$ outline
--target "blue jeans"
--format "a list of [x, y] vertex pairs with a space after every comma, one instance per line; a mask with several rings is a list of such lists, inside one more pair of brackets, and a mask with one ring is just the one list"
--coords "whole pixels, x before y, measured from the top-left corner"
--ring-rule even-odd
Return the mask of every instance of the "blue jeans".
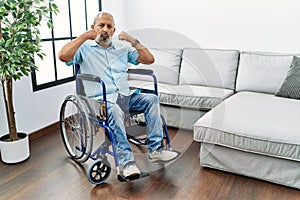
[[143, 112], [144, 114], [147, 127], [146, 129], [147, 139], [148, 152], [152, 152], [161, 147], [161, 142], [163, 138], [162, 123], [161, 123], [159, 102], [158, 97], [154, 94], [148, 94], [142, 93], [138, 94], [134, 94], [127, 96], [119, 95], [116, 104], [108, 103], [107, 107], [108, 117], [109, 126], [113, 131], [115, 138], [117, 150], [117, 156], [119, 165], [122, 166], [126, 165], [129, 162], [134, 160], [131, 147], [127, 139], [124, 121], [125, 119], [125, 112]]

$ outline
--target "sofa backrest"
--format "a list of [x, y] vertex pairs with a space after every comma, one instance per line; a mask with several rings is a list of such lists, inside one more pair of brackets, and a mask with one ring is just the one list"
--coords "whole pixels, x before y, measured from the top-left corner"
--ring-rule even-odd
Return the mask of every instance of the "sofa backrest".
[[258, 92], [269, 93], [273, 94], [277, 92], [284, 80], [290, 67], [292, 60], [292, 55], [271, 53], [255, 52], [241, 52], [240, 57], [240, 61], [238, 69], [236, 88], [236, 91], [253, 91]]
[[198, 48], [187, 48], [183, 50], [181, 69], [180, 72], [179, 84], [188, 84], [206, 86], [217, 87], [221, 88], [234, 89], [235, 85], [236, 75], [239, 57], [239, 51], [235, 50], [204, 49]]
[[[155, 57], [155, 61], [153, 64], [149, 65], [139, 64], [138, 68], [151, 69], [153, 70], [157, 78], [158, 82], [163, 83], [171, 84], [173, 85], [177, 85], [179, 81], [179, 73], [181, 61], [182, 51], [182, 49], [159, 49], [151, 48], [153, 49], [149, 49], [154, 56]], [[151, 81], [152, 79], [151, 77], [147, 76], [136, 75], [130, 74], [128, 79], [134, 80], [138, 80]]]

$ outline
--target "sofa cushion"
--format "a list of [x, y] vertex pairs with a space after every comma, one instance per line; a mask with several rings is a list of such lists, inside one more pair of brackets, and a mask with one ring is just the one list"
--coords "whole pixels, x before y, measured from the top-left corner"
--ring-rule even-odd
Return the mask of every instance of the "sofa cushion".
[[300, 127], [299, 123], [300, 115], [300, 104], [298, 100], [277, 97], [271, 94], [248, 92], [239, 92], [226, 99], [221, 103], [202, 117], [195, 123], [194, 130], [194, 140], [202, 142], [216, 144], [244, 151], [271, 156], [281, 158], [300, 161]]
[[300, 57], [293, 57], [293, 59], [292, 64], [290, 68], [287, 76], [285, 80], [279, 90], [275, 95], [277, 96], [291, 98], [296, 99], [300, 99]]
[[223, 50], [209, 49], [191, 48], [187, 48], [183, 50], [182, 63], [180, 77], [180, 84], [188, 84], [206, 86], [216, 87], [223, 88], [234, 89], [238, 62], [239, 56], [239, 51], [233, 50]]
[[240, 58], [240, 62], [238, 70], [236, 90], [239, 91], [254, 91], [275, 94], [278, 90], [283, 82], [286, 76], [292, 61], [292, 55], [274, 54], [270, 53], [248, 52], [242, 52]]
[[[182, 51], [182, 49], [149, 49], [154, 56], [155, 57], [155, 61], [154, 63], [150, 65], [140, 64], [137, 66], [138, 68], [151, 69], [153, 70], [157, 78], [158, 82], [162, 83], [173, 84], [178, 84], [179, 80], [179, 73], [181, 61]], [[152, 79], [151, 77], [147, 76], [143, 76], [139, 75], [129, 74], [129, 79], [136, 80], [142, 80], [151, 81]], [[137, 67], [131, 65], [130, 67], [132, 68], [136, 68]]]
[[[219, 88], [207, 87], [203, 86], [183, 85], [178, 85], [160, 84], [159, 82], [158, 87], [160, 103], [166, 105], [178, 106], [192, 109], [205, 110], [209, 110], [219, 104], [223, 100], [229, 96], [233, 94], [233, 90]], [[132, 87], [140, 87], [148, 89], [153, 89], [153, 83], [149, 82], [135, 80], [131, 80], [128, 84]]]

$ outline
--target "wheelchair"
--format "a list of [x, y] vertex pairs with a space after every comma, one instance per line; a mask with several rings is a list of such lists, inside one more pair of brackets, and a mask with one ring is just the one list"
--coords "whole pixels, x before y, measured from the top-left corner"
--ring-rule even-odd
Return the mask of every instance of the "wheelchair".
[[[120, 173], [119, 165], [117, 157], [116, 140], [115, 142], [113, 131], [109, 126], [107, 116], [107, 110], [106, 89], [105, 84], [100, 77], [92, 75], [78, 73], [80, 65], [75, 65], [76, 74], [76, 95], [71, 95], [67, 96], [62, 104], [60, 111], [60, 126], [62, 139], [67, 152], [72, 159], [79, 163], [83, 163], [90, 159], [94, 160], [87, 170], [88, 180], [93, 184], [98, 185], [104, 183], [110, 175], [112, 168], [111, 164], [108, 158], [108, 154], [113, 158], [115, 167], [116, 167], [119, 181], [123, 182], [127, 182], [148, 176], [149, 174], [142, 172], [139, 177], [123, 177]], [[129, 113], [129, 116], [125, 117], [125, 122], [127, 135], [127, 139], [132, 143], [138, 145], [146, 145], [146, 124], [141, 120], [131, 120], [142, 113]], [[93, 82], [101, 86], [102, 90], [102, 101], [100, 102], [85, 94], [85, 93], [82, 81]], [[152, 93], [158, 95], [157, 86], [157, 80], [152, 70], [140, 69], [129, 69], [127, 73], [151, 76], [153, 79], [153, 89], [131, 88], [132, 89], [137, 89], [141, 92], [146, 93]], [[164, 117], [161, 115], [162, 126], [164, 134], [162, 144], [167, 150], [172, 150], [169, 134]], [[102, 143], [93, 150], [93, 138], [101, 127], [105, 136]]]

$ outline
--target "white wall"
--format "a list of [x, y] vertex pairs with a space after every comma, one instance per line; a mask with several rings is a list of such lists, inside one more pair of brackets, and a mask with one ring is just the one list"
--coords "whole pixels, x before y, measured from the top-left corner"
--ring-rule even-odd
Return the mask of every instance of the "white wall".
[[116, 33], [118, 33], [125, 28], [125, 19], [124, 15], [125, 11], [125, 4], [128, 2], [125, 0], [112, 0], [114, 1], [106, 0], [102, 0], [102, 9], [103, 11], [107, 11], [111, 13], [114, 17], [116, 26]]
[[[298, 25], [300, 20], [300, 0], [198, 0], [125, 0], [123, 12], [122, 25], [126, 30], [143, 29], [166, 29], [184, 35], [197, 43], [200, 47], [207, 48], [225, 48], [243, 50], [268, 51], [277, 52], [300, 53], [300, 26]], [[121, 8], [119, 6], [124, 0], [102, 0], [104, 9], [107, 9], [113, 13]], [[158, 37], [154, 37], [153, 41], [158, 40]], [[142, 38], [145, 33], [140, 34]]]
[[[36, 92], [32, 91], [31, 81], [31, 77], [26, 77], [14, 83], [14, 94], [16, 118], [18, 131], [23, 132], [31, 133], [55, 122], [59, 121], [59, 110], [64, 98], [69, 94], [74, 94], [74, 86], [73, 82], [59, 86], [54, 87]], [[6, 118], [3, 99], [3, 93], [1, 87], [0, 96], [1, 96], [0, 103], [0, 135], [7, 133], [8, 129], [7, 130]]]

